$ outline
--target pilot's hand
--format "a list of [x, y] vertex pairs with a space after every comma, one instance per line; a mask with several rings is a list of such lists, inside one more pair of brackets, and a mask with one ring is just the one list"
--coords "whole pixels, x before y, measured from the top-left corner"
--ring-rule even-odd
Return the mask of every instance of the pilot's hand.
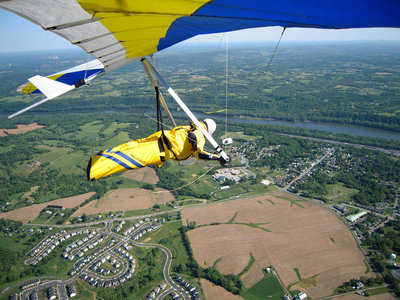
[[221, 156], [220, 155], [219, 161], [221, 165], [221, 166], [225, 166], [229, 165], [231, 161], [231, 158], [228, 154], [228, 159], [226, 160]]

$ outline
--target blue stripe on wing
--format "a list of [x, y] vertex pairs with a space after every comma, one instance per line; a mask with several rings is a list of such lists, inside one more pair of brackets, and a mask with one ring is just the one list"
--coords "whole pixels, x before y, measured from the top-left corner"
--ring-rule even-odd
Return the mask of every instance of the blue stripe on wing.
[[119, 155], [120, 156], [128, 161], [139, 168], [144, 167], [143, 165], [134, 160], [133, 159], [122, 152], [118, 151], [110, 151], [113, 149], [110, 149], [106, 150], [106, 153], [110, 153]]

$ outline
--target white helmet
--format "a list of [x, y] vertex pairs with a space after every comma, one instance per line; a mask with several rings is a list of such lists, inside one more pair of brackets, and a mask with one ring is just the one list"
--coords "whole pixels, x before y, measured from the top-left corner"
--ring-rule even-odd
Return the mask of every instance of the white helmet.
[[206, 126], [207, 130], [210, 135], [212, 135], [216, 129], [216, 124], [214, 120], [207, 118], [208, 119], [204, 119], [203, 122]]

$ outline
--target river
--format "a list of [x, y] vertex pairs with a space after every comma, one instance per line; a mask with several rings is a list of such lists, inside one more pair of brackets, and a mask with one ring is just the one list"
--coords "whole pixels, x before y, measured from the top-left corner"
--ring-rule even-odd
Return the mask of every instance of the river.
[[[335, 134], [339, 133], [358, 136], [363, 136], [375, 138], [384, 138], [384, 139], [400, 141], [400, 132], [391, 131], [389, 130], [377, 129], [369, 127], [347, 124], [317, 122], [301, 122], [279, 121], [273, 120], [251, 119], [252, 120], [236, 117], [227, 117], [230, 122], [246, 123], [251, 124], [280, 125], [292, 127], [297, 127], [307, 129], [312, 129], [331, 132]], [[218, 120], [219, 126], [225, 123], [225, 116], [207, 114], [200, 112], [194, 112], [198, 119], [211, 118]], [[112, 114], [119, 113], [119, 111], [108, 110], [106, 111], [101, 111], [102, 114]], [[172, 113], [175, 117], [179, 116], [182, 117], [185, 113], [176, 111]], [[155, 110], [148, 110], [146, 113], [151, 116], [155, 116]], [[99, 113], [95, 111], [86, 111], [86, 113]], [[143, 112], [138, 110], [137, 114], [141, 114]], [[6, 114], [0, 114], [1, 116]]]
[[[398, 132], [387, 130], [371, 128], [371, 127], [353, 125], [349, 124], [328, 123], [312, 122], [293, 122], [287, 121], [265, 120], [257, 120], [259, 119], [249, 120], [241, 118], [236, 118], [228, 117], [229, 121], [241, 123], [257, 124], [274, 125], [280, 125], [293, 127], [297, 127], [307, 129], [311, 129], [323, 131], [328, 131], [337, 134], [339, 133], [344, 134], [369, 137], [376, 138], [384, 138], [384, 139], [400, 141], [400, 132]], [[225, 117], [213, 115], [211, 116], [206, 114], [200, 113], [195, 114], [200, 118], [212, 118], [225, 121]]]
[[[400, 141], [400, 132], [387, 130], [349, 124], [345, 124], [322, 122], [301, 122], [281, 121], [273, 120], [251, 119], [247, 119], [236, 117], [227, 117], [230, 122], [254, 124], [275, 125], [280, 125], [292, 127], [297, 127], [307, 129], [311, 129], [331, 132], [335, 134], [343, 134], [376, 138], [383, 138], [383, 139]], [[218, 120], [219, 125], [225, 122], [225, 116], [215, 114], [215, 115], [206, 114], [201, 112], [194, 112], [198, 119], [211, 118]], [[184, 112], [173, 112], [173, 116], [183, 116]], [[155, 110], [150, 110], [146, 113], [151, 116], [155, 115]], [[115, 111], [104, 111], [100, 113], [119, 113]]]

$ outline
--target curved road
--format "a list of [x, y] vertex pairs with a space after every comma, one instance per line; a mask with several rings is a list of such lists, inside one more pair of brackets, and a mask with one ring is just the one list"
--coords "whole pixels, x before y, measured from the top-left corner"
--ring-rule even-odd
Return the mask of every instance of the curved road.
[[186, 300], [190, 300], [190, 297], [187, 292], [173, 281], [169, 275], [169, 272], [172, 260], [172, 254], [169, 249], [163, 246], [156, 244], [151, 244], [141, 243], [130, 240], [129, 242], [135, 246], [141, 247], [145, 247], [158, 248], [160, 249], [166, 254], [167, 258], [163, 269], [163, 273], [164, 277], [167, 282], [171, 287], [171, 288], [162, 293], [157, 299], [161, 299], [168, 294], [174, 290], [174, 289], [181, 293]]

